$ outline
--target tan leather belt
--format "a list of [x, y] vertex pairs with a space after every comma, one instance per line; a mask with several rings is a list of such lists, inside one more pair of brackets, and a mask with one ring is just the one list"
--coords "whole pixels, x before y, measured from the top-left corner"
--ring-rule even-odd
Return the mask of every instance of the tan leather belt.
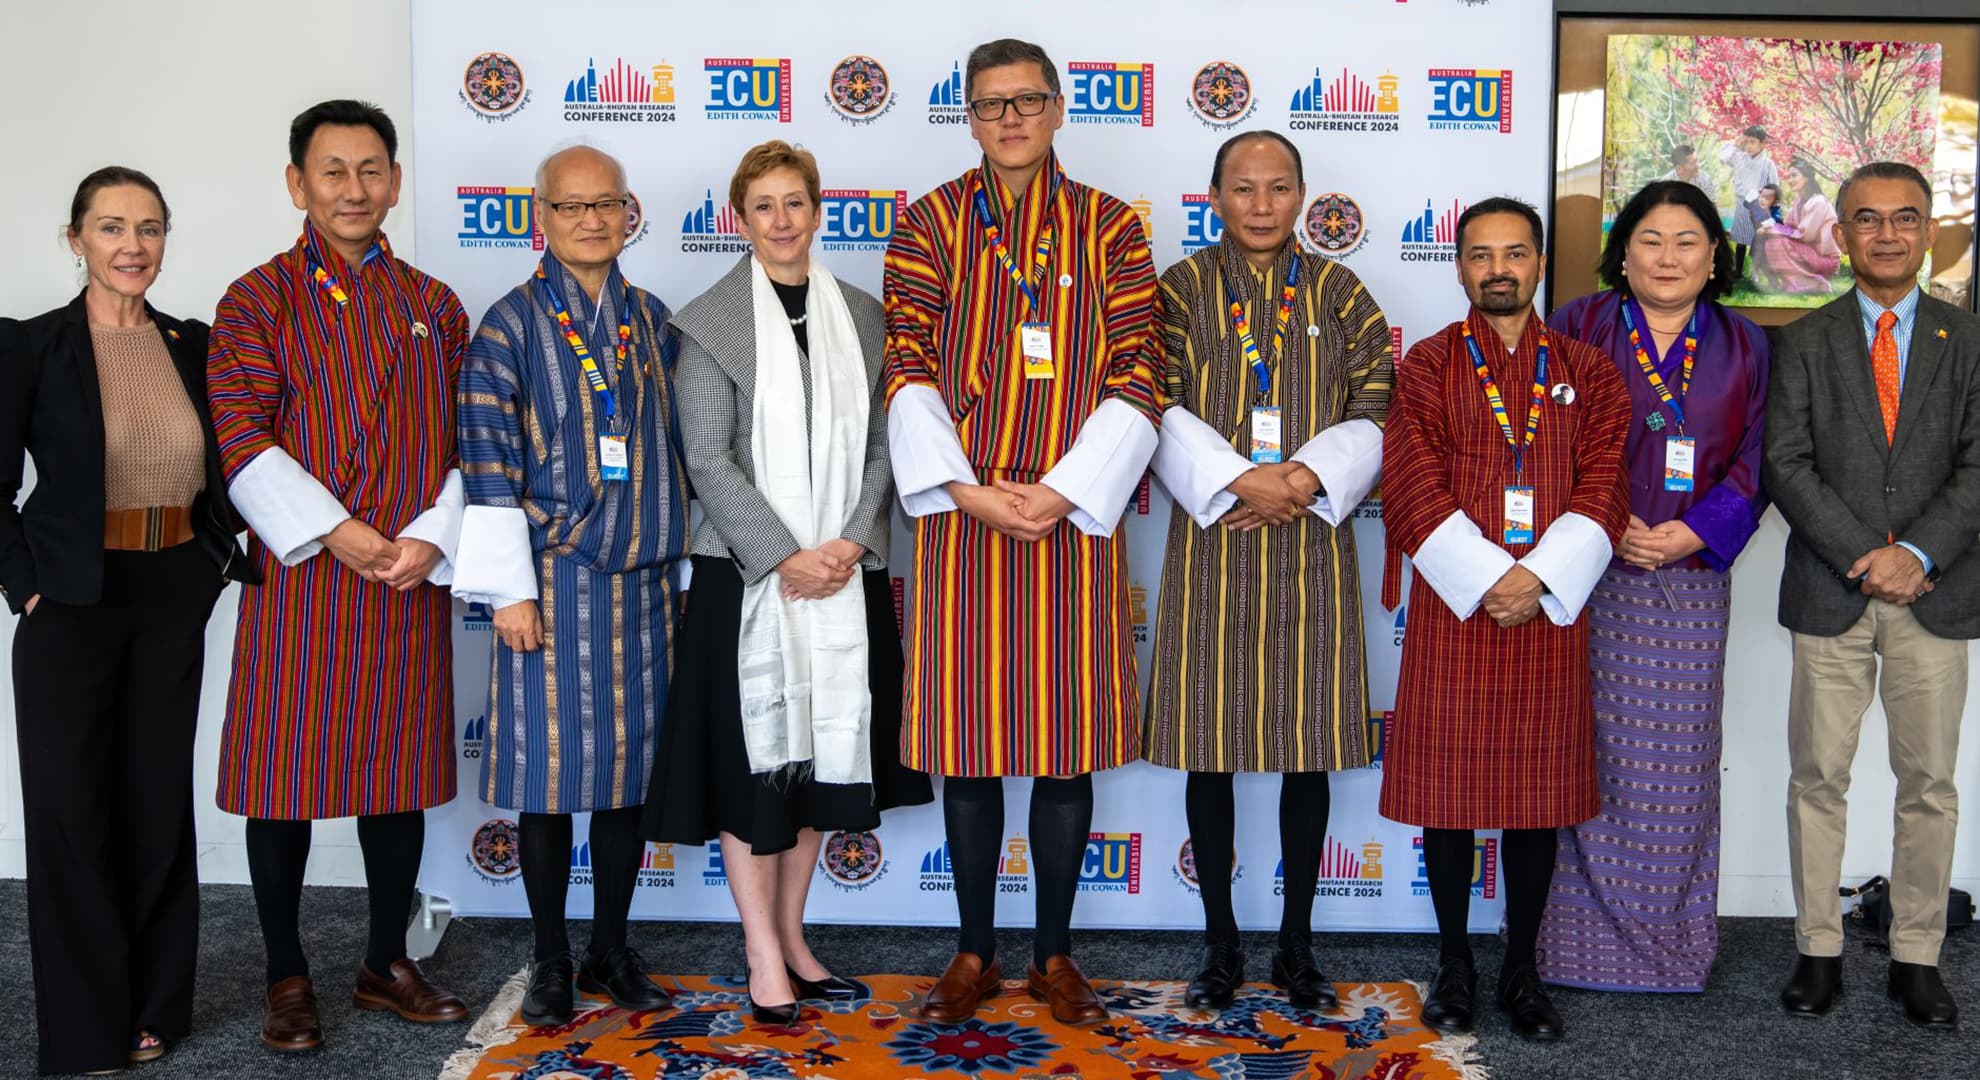
[[154, 552], [189, 542], [193, 537], [191, 507], [152, 507], [139, 509], [105, 512], [104, 549], [109, 550]]

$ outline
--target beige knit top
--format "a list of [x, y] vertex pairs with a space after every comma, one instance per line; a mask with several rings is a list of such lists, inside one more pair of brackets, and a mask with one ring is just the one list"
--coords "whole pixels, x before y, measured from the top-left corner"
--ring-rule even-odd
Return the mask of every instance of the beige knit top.
[[200, 417], [190, 400], [159, 329], [154, 325], [125, 329], [91, 325], [91, 334], [96, 358], [105, 433], [105, 511], [189, 506], [205, 484], [205, 439]]

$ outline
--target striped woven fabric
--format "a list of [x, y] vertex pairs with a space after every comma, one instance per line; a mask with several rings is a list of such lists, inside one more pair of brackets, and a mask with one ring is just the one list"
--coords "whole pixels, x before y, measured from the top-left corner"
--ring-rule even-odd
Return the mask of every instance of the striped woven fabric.
[[1596, 753], [1600, 814], [1563, 832], [1541, 938], [1541, 975], [1550, 982], [1592, 989], [1702, 992], [1716, 955], [1720, 833], [1720, 774], [1725, 661], [1731, 590], [1731, 576], [1704, 568], [1667, 568], [1656, 575], [1614, 563], [1588, 602], [1594, 682]]
[[[1056, 242], [1038, 290], [1043, 312], [1034, 317], [1022, 290], [1001, 269], [968, 200], [977, 169], [938, 188], [908, 208], [886, 256], [883, 305], [888, 324], [888, 398], [910, 383], [933, 386], [941, 393], [980, 481], [1036, 482], [1073, 444], [1085, 419], [1106, 400], [1121, 400], [1158, 424], [1161, 404], [1153, 264], [1139, 220], [1126, 203], [1063, 177], [1053, 157], [1023, 193], [1009, 191], [988, 168], [980, 170], [1011, 250], [1026, 261], [1048, 219], [1056, 222]], [[958, 512], [922, 516], [915, 522], [915, 591], [908, 616], [902, 761], [912, 768], [945, 775], [1068, 775], [1125, 764], [1137, 754], [1138, 713], [1124, 533], [1095, 538], [1064, 524], [1038, 544], [1013, 542]], [[1025, 379], [1020, 348], [1020, 322], [1049, 320], [1056, 379]]]
[[[1361, 767], [1371, 758], [1358, 569], [1352, 527], [1337, 529], [1315, 517], [1241, 533], [1217, 525], [1205, 531], [1179, 506], [1172, 511], [1163, 569], [1144, 756], [1154, 764], [1200, 771], [1319, 771]], [[1269, 404], [1281, 408], [1283, 445], [1295, 449], [1333, 425], [1356, 419], [1385, 422], [1393, 372], [1388, 325], [1379, 306], [1351, 270], [1329, 259], [1299, 253], [1291, 243], [1267, 274], [1254, 269], [1228, 237], [1172, 266], [1160, 279], [1168, 406], [1184, 408], [1248, 451], [1255, 384], [1228, 316], [1226, 280], [1246, 306], [1256, 342], [1273, 372]], [[1272, 322], [1292, 258], [1302, 261], [1283, 356], [1271, 356]]]
[[[294, 247], [234, 282], [219, 305], [209, 346], [208, 383], [223, 467], [230, 481], [262, 451], [279, 446], [360, 518], [389, 538], [438, 500], [445, 476], [457, 463], [452, 400], [468, 336], [468, 319], [452, 290], [394, 257], [382, 236], [358, 267], [351, 267], [308, 226]], [[424, 584], [404, 593], [362, 579], [324, 552], [289, 568], [253, 538], [248, 549], [266, 583], [242, 592], [219, 770], [218, 805], [228, 812], [263, 818], [304, 819], [387, 813], [439, 805], [455, 796], [449, 595], [444, 588]], [[345, 297], [341, 301], [312, 277], [319, 266]]]

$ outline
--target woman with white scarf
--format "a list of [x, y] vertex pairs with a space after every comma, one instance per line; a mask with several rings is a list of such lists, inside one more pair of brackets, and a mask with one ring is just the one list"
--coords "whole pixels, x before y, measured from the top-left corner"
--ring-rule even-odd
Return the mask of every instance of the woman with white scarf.
[[879, 302], [810, 262], [810, 247], [820, 220], [820, 182], [814, 157], [780, 140], [747, 151], [730, 184], [730, 200], [752, 251], [716, 284], [673, 316], [683, 343], [676, 384], [688, 472], [705, 514], [692, 542], [693, 575], [676, 676], [646, 805], [648, 834], [659, 841], [699, 844], [719, 835], [727, 877], [744, 928], [751, 1008], [758, 1023], [795, 1023], [801, 999], [864, 998], [866, 987], [830, 974], [803, 941], [803, 907], [824, 832], [873, 830], [887, 807], [933, 801], [929, 779], [898, 764], [902, 655], [885, 561], [893, 496], [883, 401], [884, 326]]

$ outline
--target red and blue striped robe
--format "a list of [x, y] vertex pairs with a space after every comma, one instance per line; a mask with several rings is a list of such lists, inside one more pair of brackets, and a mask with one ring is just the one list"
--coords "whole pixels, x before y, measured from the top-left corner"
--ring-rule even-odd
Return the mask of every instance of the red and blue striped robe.
[[[1037, 482], [1071, 449], [1084, 421], [1106, 400], [1120, 400], [1156, 424], [1161, 410], [1159, 329], [1155, 316], [1156, 275], [1140, 222], [1128, 204], [1064, 177], [1053, 157], [1023, 193], [1010, 192], [988, 168], [982, 171], [997, 218], [1011, 224], [1007, 247], [1027, 272], [1048, 212], [1057, 223], [1057, 238], [1038, 293], [1051, 329], [1056, 379], [1025, 379], [1018, 324], [1033, 318], [1023, 293], [997, 260], [971, 204], [973, 170], [913, 203], [902, 219], [885, 259], [888, 401], [910, 384], [938, 390], [979, 481]], [[1125, 764], [1137, 756], [1139, 712], [1124, 532], [1092, 537], [1065, 522], [1037, 544], [1009, 540], [959, 511], [916, 518], [913, 601], [908, 614], [902, 760], [912, 769], [952, 776], [1071, 775]], [[1055, 175], [1059, 190], [1046, 206]]]
[[[308, 226], [295, 246], [234, 282], [218, 306], [208, 355], [209, 396], [224, 470], [231, 484], [260, 453], [278, 447], [309, 472], [356, 517], [392, 539], [439, 498], [446, 476], [458, 463], [452, 403], [470, 327], [454, 291], [393, 256], [382, 238], [355, 269]], [[364, 580], [324, 551], [289, 567], [255, 537], [247, 550], [266, 582], [242, 593], [222, 743], [217, 802], [227, 812], [262, 818], [313, 819], [420, 809], [444, 803], [457, 793], [452, 740], [451, 602], [447, 589], [426, 583], [405, 592]], [[342, 303], [312, 277], [318, 264], [346, 295]]]

